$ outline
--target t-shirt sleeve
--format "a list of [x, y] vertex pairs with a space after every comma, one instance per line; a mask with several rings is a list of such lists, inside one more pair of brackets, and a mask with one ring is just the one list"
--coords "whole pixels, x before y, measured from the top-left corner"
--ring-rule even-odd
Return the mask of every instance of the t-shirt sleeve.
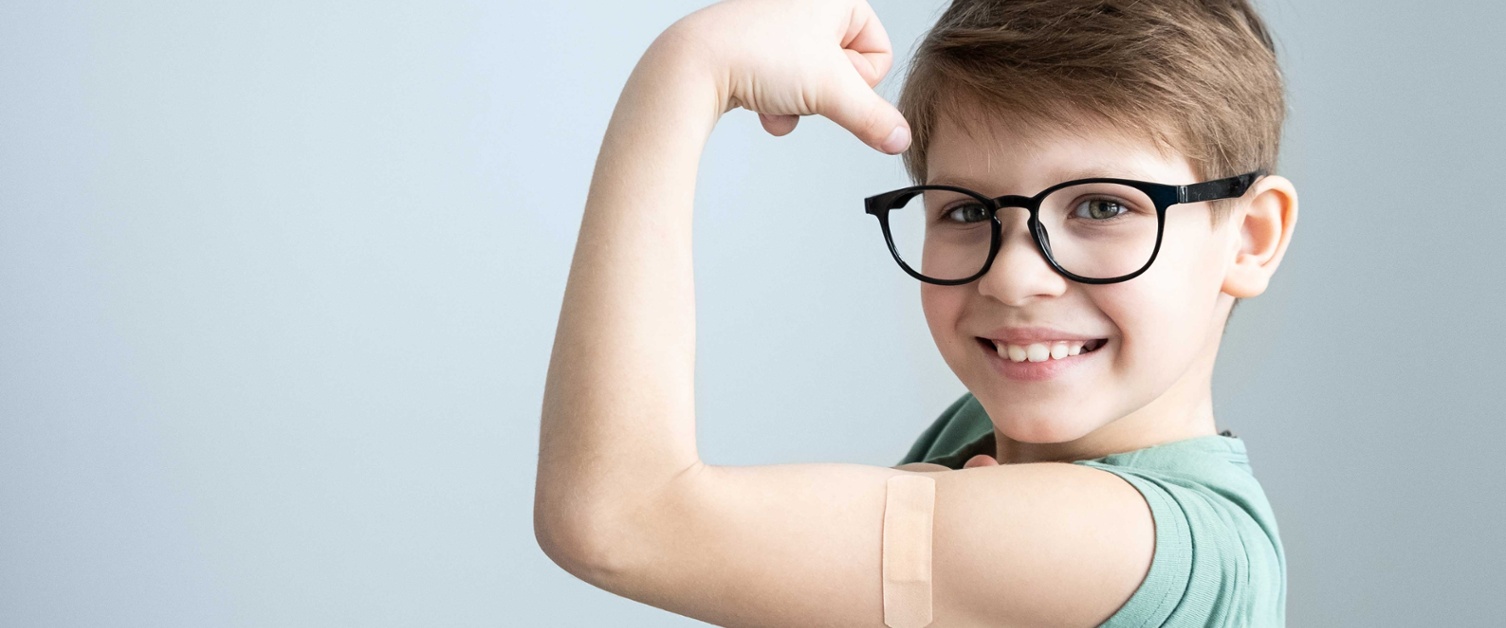
[[915, 462], [931, 462], [960, 469], [962, 462], [952, 464], [950, 458], [955, 457], [966, 448], [981, 446], [980, 439], [991, 435], [993, 428], [991, 420], [975, 397], [970, 393], [965, 393], [950, 405], [918, 438], [899, 465]]
[[940, 434], [947, 428], [959, 410], [968, 399], [970, 395], [962, 395], [947, 408], [920, 434], [910, 448], [908, 452], [898, 464], [905, 464], [922, 462], [932, 455], [932, 451]]
[[1074, 462], [1112, 472], [1129, 482], [1146, 498], [1155, 523], [1155, 549], [1148, 575], [1126, 603], [1101, 626], [1105, 628], [1135, 628], [1243, 625], [1258, 597], [1251, 589], [1251, 566], [1246, 531], [1254, 522], [1244, 521], [1239, 508], [1207, 487], [1150, 472], [1089, 460]]

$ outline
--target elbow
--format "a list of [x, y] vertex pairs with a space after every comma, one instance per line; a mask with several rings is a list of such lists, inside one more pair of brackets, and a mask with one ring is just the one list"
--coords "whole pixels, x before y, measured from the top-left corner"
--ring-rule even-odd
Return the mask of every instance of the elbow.
[[615, 528], [608, 523], [555, 513], [536, 507], [534, 515], [534, 530], [536, 542], [547, 557], [567, 572], [582, 580], [599, 588], [610, 590], [611, 583], [620, 578], [621, 569], [615, 567], [612, 536], [604, 532]]
[[656, 492], [640, 492], [610, 508], [580, 498], [579, 493], [540, 490], [535, 494], [534, 529], [536, 541], [547, 556], [559, 566], [589, 584], [616, 593], [633, 590], [634, 581], [660, 564], [666, 548], [673, 545], [675, 536], [682, 527], [679, 523], [687, 519], [683, 490], [673, 490], [683, 485], [686, 477], [694, 477], [706, 466], [698, 463], [677, 473]]

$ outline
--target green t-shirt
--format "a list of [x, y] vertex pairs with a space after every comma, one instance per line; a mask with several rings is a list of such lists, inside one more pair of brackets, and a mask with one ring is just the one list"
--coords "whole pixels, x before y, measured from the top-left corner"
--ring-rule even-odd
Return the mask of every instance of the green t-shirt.
[[[1268, 501], [1249, 464], [1244, 441], [1227, 431], [1072, 463], [1099, 468], [1124, 478], [1145, 497], [1155, 521], [1156, 543], [1149, 574], [1127, 602], [1101, 626], [1108, 628], [1235, 626], [1273, 627], [1285, 625], [1286, 564], [1276, 522]], [[994, 455], [996, 443], [991, 420], [975, 397], [968, 393], [952, 404], [919, 438], [901, 463], [929, 462], [957, 469], [976, 454]]]

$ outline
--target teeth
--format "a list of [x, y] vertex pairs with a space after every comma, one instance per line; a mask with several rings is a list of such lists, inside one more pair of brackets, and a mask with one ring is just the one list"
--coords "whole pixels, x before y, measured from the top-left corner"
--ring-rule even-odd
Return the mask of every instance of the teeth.
[[1006, 344], [994, 341], [998, 355], [1013, 362], [1040, 362], [1080, 355], [1085, 350], [1091, 350], [1101, 344], [1096, 341], [1053, 341], [1023, 345]]

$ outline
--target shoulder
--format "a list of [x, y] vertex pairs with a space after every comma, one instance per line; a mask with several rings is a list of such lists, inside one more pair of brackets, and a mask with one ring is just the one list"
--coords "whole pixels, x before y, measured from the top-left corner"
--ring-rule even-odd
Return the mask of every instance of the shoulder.
[[1225, 622], [1277, 626], [1285, 624], [1285, 559], [1276, 525], [1263, 491], [1247, 467], [1186, 451], [1177, 453], [1193, 459], [1176, 468], [1145, 468], [1094, 460], [1073, 463], [1113, 473], [1139, 493], [1153, 517], [1155, 547], [1153, 561], [1141, 587], [1105, 626], [1196, 625]]

